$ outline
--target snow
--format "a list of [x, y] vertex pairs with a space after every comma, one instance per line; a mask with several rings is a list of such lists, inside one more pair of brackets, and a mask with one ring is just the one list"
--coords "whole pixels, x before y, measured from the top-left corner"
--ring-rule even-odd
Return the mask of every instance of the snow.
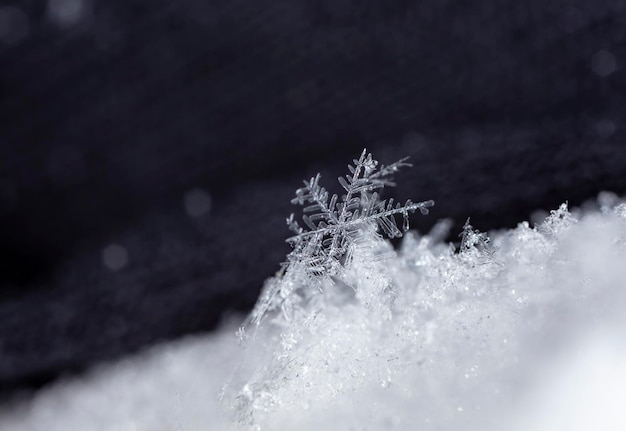
[[467, 226], [460, 251], [441, 241], [446, 221], [424, 236], [410, 231], [397, 251], [371, 229], [361, 233], [345, 263], [341, 277], [329, 278], [315, 286], [307, 285], [310, 275], [285, 272], [267, 281], [267, 285], [282, 286], [284, 305], [267, 314], [258, 325], [248, 319], [241, 329], [238, 322], [227, 322], [218, 332], [159, 346], [139, 355], [95, 369], [81, 377], [66, 379], [0, 411], [0, 429], [17, 431], [96, 430], [394, 430], [626, 430], [626, 325], [626, 264], [626, 206], [613, 195], [603, 194], [595, 208], [570, 212], [564, 204], [535, 229], [523, 221], [517, 228], [484, 235]]

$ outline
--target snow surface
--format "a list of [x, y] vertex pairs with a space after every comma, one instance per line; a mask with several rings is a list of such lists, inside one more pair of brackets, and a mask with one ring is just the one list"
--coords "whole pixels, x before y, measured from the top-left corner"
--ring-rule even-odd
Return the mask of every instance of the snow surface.
[[159, 346], [139, 355], [101, 367], [81, 377], [60, 382], [35, 394], [32, 398], [4, 406], [0, 413], [0, 430], [20, 431], [250, 430], [625, 430], [626, 422], [626, 207], [613, 195], [603, 194], [596, 208], [571, 213], [563, 205], [535, 229], [523, 222], [515, 229], [483, 235], [467, 227], [460, 252], [441, 240], [447, 228], [445, 220], [425, 236], [409, 231], [398, 251], [372, 233], [358, 244], [345, 264], [345, 277], [310, 288], [303, 296], [302, 280], [278, 276], [267, 281], [267, 285], [284, 284], [292, 294], [285, 306], [256, 325], [252, 323], [238, 330], [236, 322], [227, 323], [216, 333]]

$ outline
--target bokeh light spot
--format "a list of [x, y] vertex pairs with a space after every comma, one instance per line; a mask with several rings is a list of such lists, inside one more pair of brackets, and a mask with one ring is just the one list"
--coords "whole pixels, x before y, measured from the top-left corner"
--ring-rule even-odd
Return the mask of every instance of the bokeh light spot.
[[103, 249], [102, 254], [102, 261], [105, 267], [113, 271], [117, 271], [125, 267], [128, 263], [128, 253], [125, 247], [118, 244], [111, 244]]
[[616, 129], [615, 123], [608, 119], [604, 119], [596, 122], [596, 132], [601, 138], [606, 139], [610, 137], [615, 133]]
[[601, 77], [606, 77], [614, 73], [617, 68], [616, 58], [612, 53], [608, 51], [603, 49], [595, 53], [592, 57], [592, 69], [594, 73]]
[[87, 5], [85, 4], [85, 0], [48, 0], [48, 14], [50, 19], [56, 24], [62, 27], [69, 27], [78, 24], [85, 17], [87, 10]]
[[188, 215], [192, 217], [199, 217], [206, 214], [210, 211], [212, 199], [210, 194], [206, 191], [202, 189], [196, 188], [185, 193], [184, 200], [184, 204], [185, 210]]

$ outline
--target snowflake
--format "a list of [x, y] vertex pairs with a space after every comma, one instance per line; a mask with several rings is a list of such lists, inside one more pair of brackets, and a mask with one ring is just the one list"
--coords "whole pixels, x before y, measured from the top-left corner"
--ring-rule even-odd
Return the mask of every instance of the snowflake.
[[[378, 192], [386, 186], [394, 186], [391, 176], [402, 167], [411, 166], [405, 158], [387, 166], [381, 165], [364, 149], [359, 158], [348, 165], [349, 175], [337, 178], [345, 193], [340, 197], [336, 194], [331, 195], [320, 183], [320, 173], [304, 183], [304, 187], [298, 189], [292, 203], [303, 206], [302, 227], [293, 213], [286, 219], [289, 228], [295, 235], [285, 240], [294, 248], [283, 265], [281, 277], [271, 280], [266, 286], [252, 314], [252, 321], [258, 324], [269, 309], [280, 307], [285, 315], [289, 315], [295, 291], [302, 285], [319, 285], [319, 281], [340, 277], [346, 260], [354, 246], [365, 233], [377, 229], [390, 238], [399, 238], [409, 229], [409, 214], [418, 210], [423, 214], [428, 214], [428, 208], [435, 204], [432, 200], [415, 203], [408, 199], [403, 205], [391, 199], [382, 200]], [[403, 221], [400, 229], [397, 219], [401, 217]]]
[[[296, 235], [286, 239], [295, 249], [288, 255], [288, 262], [304, 262], [311, 272], [318, 275], [333, 275], [335, 269], [341, 265], [341, 258], [345, 256], [361, 228], [365, 225], [375, 224], [390, 238], [399, 238], [409, 227], [409, 213], [419, 210], [424, 214], [428, 214], [428, 208], [435, 204], [432, 200], [415, 203], [407, 200], [403, 206], [392, 199], [381, 200], [378, 191], [386, 186], [393, 186], [390, 176], [404, 166], [411, 166], [404, 158], [388, 166], [383, 165], [378, 169], [378, 162], [364, 149], [359, 159], [353, 160], [354, 165], [348, 164], [349, 175], [337, 178], [345, 193], [340, 200], [337, 194], [330, 195], [319, 183], [321, 177], [319, 173], [308, 181], [304, 181], [305, 186], [297, 190], [292, 203], [304, 206], [302, 219], [307, 228], [300, 226], [292, 213], [287, 220], [288, 226]], [[402, 231], [398, 226], [396, 218], [400, 214], [403, 219]]]

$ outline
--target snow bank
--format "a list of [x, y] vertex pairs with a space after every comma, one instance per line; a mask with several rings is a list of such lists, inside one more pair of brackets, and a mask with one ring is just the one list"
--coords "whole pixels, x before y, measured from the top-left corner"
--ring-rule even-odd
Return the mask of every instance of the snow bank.
[[306, 286], [306, 279], [281, 276], [268, 280], [268, 286], [289, 283], [281, 292], [290, 292], [289, 302], [237, 332], [236, 325], [228, 324], [214, 334], [173, 343], [49, 387], [27, 400], [5, 407], [0, 415], [0, 429], [13, 431], [178, 430], [557, 430], [626, 429], [626, 316], [626, 205], [605, 193], [598, 208], [570, 213], [563, 205], [535, 229], [523, 222], [515, 229], [484, 235], [466, 226], [460, 251], [441, 241], [447, 225], [443, 221], [427, 236], [409, 232], [398, 251], [372, 232], [364, 233], [352, 251], [341, 278], [328, 279], [316, 286]]

